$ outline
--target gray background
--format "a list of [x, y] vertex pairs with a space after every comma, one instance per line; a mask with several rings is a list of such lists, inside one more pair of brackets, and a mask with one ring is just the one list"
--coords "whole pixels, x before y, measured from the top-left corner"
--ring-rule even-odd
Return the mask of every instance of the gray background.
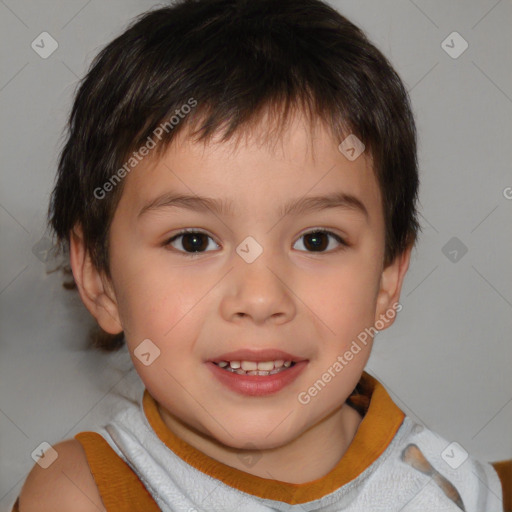
[[[456, 441], [475, 457], [489, 462], [512, 457], [512, 416], [511, 327], [512, 309], [511, 264], [512, 163], [512, 82], [511, 49], [512, 4], [510, 0], [452, 1], [373, 1], [349, 0], [330, 3], [361, 27], [394, 64], [410, 92], [418, 126], [421, 181], [421, 221], [424, 227], [406, 279], [401, 300], [403, 309], [393, 327], [378, 334], [367, 370], [384, 384], [397, 404], [408, 414], [447, 439]], [[53, 262], [44, 260], [37, 248], [44, 247], [44, 221], [66, 119], [76, 83], [98, 51], [124, 28], [132, 17], [157, 4], [140, 0], [42, 1], [0, 0], [2, 73], [0, 78], [1, 148], [0, 230], [1, 234], [0, 285], [1, 358], [0, 363], [0, 511], [9, 510], [33, 464], [31, 454], [42, 441], [52, 444], [103, 423], [121, 405], [118, 396], [137, 397], [142, 387], [126, 351], [108, 356], [86, 350], [86, 333], [91, 320], [76, 293], [63, 290], [61, 273], [48, 273]], [[44, 60], [30, 46], [42, 31], [48, 31], [59, 45], [51, 56]], [[469, 48], [454, 60], [440, 45], [455, 30], [467, 41]]]

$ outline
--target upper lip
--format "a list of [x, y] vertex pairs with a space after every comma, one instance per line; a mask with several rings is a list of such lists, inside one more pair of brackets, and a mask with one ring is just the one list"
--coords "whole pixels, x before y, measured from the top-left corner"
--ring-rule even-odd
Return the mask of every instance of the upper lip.
[[251, 361], [260, 362], [278, 360], [297, 362], [303, 361], [305, 359], [299, 356], [288, 353], [281, 350], [268, 348], [270, 349], [255, 350], [251, 349], [241, 349], [223, 354], [219, 356], [209, 359], [209, 361], [216, 363], [223, 361]]

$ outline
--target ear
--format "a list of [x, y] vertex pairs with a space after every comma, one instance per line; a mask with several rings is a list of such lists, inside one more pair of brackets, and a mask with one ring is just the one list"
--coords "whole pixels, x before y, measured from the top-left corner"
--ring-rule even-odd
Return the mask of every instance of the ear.
[[94, 317], [102, 329], [111, 334], [119, 334], [123, 329], [120, 320], [117, 303], [114, 291], [111, 283], [105, 275], [96, 269], [91, 260], [89, 252], [85, 248], [81, 226], [77, 225], [72, 230], [70, 236], [70, 262], [73, 274], [81, 299], [88, 310]]
[[[400, 254], [396, 256], [393, 262], [383, 269], [380, 282], [380, 287], [377, 298], [377, 302], [374, 323], [378, 320], [385, 325], [386, 328], [392, 325], [396, 316], [395, 311], [400, 311], [396, 307], [399, 301], [402, 286], [405, 275], [408, 269], [413, 245], [411, 244], [407, 249]], [[393, 316], [386, 314], [392, 308], [394, 312]], [[385, 323], [382, 320], [382, 314], [386, 319]]]

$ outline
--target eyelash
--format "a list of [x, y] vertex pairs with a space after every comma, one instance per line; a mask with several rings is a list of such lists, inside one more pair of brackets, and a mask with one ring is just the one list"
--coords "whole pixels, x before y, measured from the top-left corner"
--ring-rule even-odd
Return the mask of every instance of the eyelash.
[[[303, 252], [307, 252], [313, 254], [323, 254], [337, 252], [351, 246], [341, 237], [333, 232], [323, 228], [315, 228], [302, 234], [299, 239], [308, 235], [319, 233], [330, 235], [342, 246], [337, 249], [326, 251], [300, 251]], [[168, 247], [173, 242], [181, 236], [187, 234], [202, 234], [212, 239], [208, 234], [203, 231], [196, 229], [183, 229], [164, 242], [161, 246]], [[195, 257], [211, 251], [189, 252], [183, 251], [172, 248], [178, 252], [183, 254], [188, 257]]]

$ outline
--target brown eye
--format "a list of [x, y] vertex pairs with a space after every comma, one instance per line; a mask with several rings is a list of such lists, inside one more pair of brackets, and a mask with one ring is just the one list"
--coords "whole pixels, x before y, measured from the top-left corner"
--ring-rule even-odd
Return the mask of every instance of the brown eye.
[[[171, 246], [181, 252], [189, 254], [205, 252], [209, 245], [208, 239], [213, 240], [213, 239], [204, 233], [199, 231], [183, 231], [174, 236], [164, 243], [165, 246]], [[182, 251], [179, 246], [183, 249]]]
[[332, 252], [332, 250], [326, 251], [330, 244], [330, 239], [334, 239], [335, 241], [343, 246], [347, 246], [346, 242], [340, 237], [336, 234], [330, 231], [319, 229], [303, 234], [298, 240], [304, 239], [303, 245], [308, 252]]

